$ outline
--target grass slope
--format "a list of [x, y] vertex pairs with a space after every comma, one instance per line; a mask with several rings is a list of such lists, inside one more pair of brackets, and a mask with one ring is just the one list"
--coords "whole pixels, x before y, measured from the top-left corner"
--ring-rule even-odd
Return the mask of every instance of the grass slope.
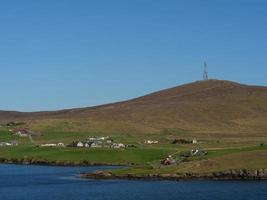
[[267, 88], [263, 87], [249, 86], [227, 81], [210, 80], [206, 81], [201, 81], [180, 86], [161, 91], [128, 101], [111, 104], [89, 108], [83, 108], [50, 112], [25, 113], [11, 112], [0, 112], [0, 120], [5, 121], [12, 120], [25, 121], [32, 127], [37, 130], [50, 131], [75, 131], [80, 132], [85, 131], [103, 133], [133, 133], [131, 134], [156, 133], [163, 132], [167, 130], [188, 130], [195, 133], [207, 134], [212, 133], [217, 136], [226, 135], [240, 134], [245, 136], [266, 135], [267, 127], [266, 121], [267, 119]]

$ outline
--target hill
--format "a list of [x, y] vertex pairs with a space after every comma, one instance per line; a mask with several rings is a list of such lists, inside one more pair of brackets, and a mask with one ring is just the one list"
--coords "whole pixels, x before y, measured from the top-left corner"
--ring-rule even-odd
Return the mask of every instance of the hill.
[[228, 81], [212, 80], [206, 81], [199, 81], [164, 90], [131, 100], [94, 107], [72, 109], [49, 112], [36, 112], [30, 113], [6, 111], [0, 111], [0, 122], [15, 121], [26, 121], [33, 129], [46, 130], [71, 131], [119, 132], [122, 133], [158, 133], [166, 131], [187, 131], [197, 133], [211, 133], [230, 135], [237, 133], [246, 133], [246, 135], [263, 135], [267, 134], [267, 87], [245, 85]]

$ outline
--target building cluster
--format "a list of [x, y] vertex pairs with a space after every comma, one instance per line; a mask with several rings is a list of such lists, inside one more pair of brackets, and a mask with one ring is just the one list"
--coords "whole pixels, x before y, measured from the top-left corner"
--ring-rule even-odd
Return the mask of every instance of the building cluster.
[[68, 147], [88, 148], [102, 148], [106, 147], [107, 148], [119, 149], [124, 148], [127, 146], [121, 143], [115, 143], [112, 138], [111, 140], [109, 137], [90, 137], [83, 141], [73, 141], [70, 145], [69, 143]]

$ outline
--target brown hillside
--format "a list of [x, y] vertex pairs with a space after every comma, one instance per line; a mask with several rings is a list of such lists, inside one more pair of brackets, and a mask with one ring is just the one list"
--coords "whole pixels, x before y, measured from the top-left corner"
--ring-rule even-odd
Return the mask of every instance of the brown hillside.
[[222, 133], [227, 132], [252, 132], [264, 134], [267, 133], [267, 87], [249, 86], [227, 81], [210, 80], [206, 81], [200, 81], [164, 90], [131, 100], [100, 106], [88, 108], [83, 108], [49, 112], [24, 113], [18, 112], [10, 112], [0, 111], [0, 121], [26, 121], [32, 126], [39, 129], [50, 128], [69, 130], [112, 132], [158, 132], [167, 129], [181, 129], [199, 132], [218, 132]]

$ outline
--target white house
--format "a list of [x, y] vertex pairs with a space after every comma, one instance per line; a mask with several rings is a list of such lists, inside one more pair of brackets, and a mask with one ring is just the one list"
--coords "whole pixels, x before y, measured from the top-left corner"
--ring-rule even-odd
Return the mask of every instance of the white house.
[[41, 147], [56, 147], [58, 145], [56, 144], [41, 144]]
[[66, 146], [63, 144], [65, 143], [61, 143], [61, 142], [57, 144], [57, 146], [62, 147]]
[[85, 145], [83, 143], [79, 141], [76, 146], [79, 147], [83, 147]]
[[100, 148], [101, 147], [97, 142], [93, 142], [91, 145], [91, 148]]
[[160, 142], [158, 141], [154, 140], [156, 141], [150, 140], [145, 141], [146, 144], [158, 144]]
[[90, 137], [88, 138], [87, 139], [87, 140], [92, 141], [96, 140], [96, 138], [94, 137]]
[[90, 148], [90, 144], [89, 143], [85, 143], [84, 146], [84, 147], [89, 148]]
[[111, 144], [112, 142], [112, 140], [106, 140], [106, 141], [107, 144]]
[[8, 142], [3, 143], [4, 145], [2, 146], [12, 146], [12, 144]]
[[10, 141], [12, 142], [0, 142], [0, 146], [16, 146], [19, 144], [15, 141]]
[[121, 143], [113, 143], [111, 146], [111, 148], [116, 149], [125, 148], [125, 145]]

